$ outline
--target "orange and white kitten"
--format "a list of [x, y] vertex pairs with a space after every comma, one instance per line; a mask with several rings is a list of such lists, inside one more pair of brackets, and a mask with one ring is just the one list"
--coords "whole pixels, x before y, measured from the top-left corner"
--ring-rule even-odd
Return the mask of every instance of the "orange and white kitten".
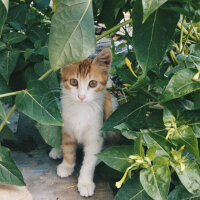
[[[67, 177], [73, 173], [75, 164], [75, 156], [77, 144], [79, 143], [83, 144], [84, 152], [84, 158], [80, 173], [78, 180], [78, 189], [81, 195], [87, 197], [94, 194], [95, 185], [93, 181], [94, 172], [97, 159], [95, 155], [101, 151], [103, 140], [103, 136], [100, 130], [103, 124], [104, 119], [108, 118], [113, 111], [116, 104], [115, 100], [106, 89], [107, 82], [111, 65], [112, 55], [110, 48], [106, 48], [100, 52], [98, 56], [94, 60], [90, 59], [85, 59], [84, 61], [66, 66], [61, 70], [62, 78], [62, 98], [61, 102], [62, 106], [62, 115], [64, 126], [62, 129], [62, 143], [63, 161], [57, 168], [57, 174], [61, 177]], [[61, 151], [54, 149], [52, 149], [49, 155], [54, 159], [62, 157]]]

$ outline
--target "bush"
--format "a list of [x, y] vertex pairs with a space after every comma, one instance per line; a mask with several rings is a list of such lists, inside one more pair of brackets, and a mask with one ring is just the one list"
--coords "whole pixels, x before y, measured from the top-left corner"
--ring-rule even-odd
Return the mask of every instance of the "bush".
[[[0, 128], [1, 133], [9, 130], [6, 124], [12, 112], [16, 109], [35, 120], [42, 136], [48, 144], [57, 148], [59, 148], [61, 117], [55, 98], [59, 96], [56, 91], [59, 87], [56, 70], [67, 64], [79, 61], [89, 56], [95, 48], [94, 21], [104, 23], [109, 30], [96, 38], [98, 40], [105, 36], [112, 37], [119, 28], [127, 24], [133, 27], [133, 33], [130, 37], [127, 33], [121, 38], [127, 41], [127, 53], [125, 60], [123, 54], [117, 54], [113, 45], [113, 63], [112, 74], [115, 78], [115, 85], [109, 89], [123, 93], [118, 101], [128, 100], [121, 105], [104, 124], [102, 131], [114, 131], [119, 130], [129, 143], [135, 145], [124, 145], [112, 147], [97, 155], [100, 159], [110, 167], [125, 174], [121, 180], [116, 183], [116, 187], [121, 189], [116, 194], [115, 199], [171, 199], [198, 198], [200, 194], [200, 180], [198, 139], [200, 135], [200, 121], [199, 112], [200, 84], [199, 80], [200, 46], [199, 23], [200, 15], [199, 2], [192, 0], [166, 0], [158, 1], [138, 0], [102, 1], [92, 0], [85, 1], [59, 0], [55, 13], [52, 18], [52, 11], [49, 7], [49, 1], [14, 1], [10, 2], [8, 17], [2, 31], [2, 37], [0, 43], [0, 96], [3, 102], [13, 106], [7, 116], [0, 102], [0, 117], [2, 121]], [[0, 146], [0, 172], [5, 175], [0, 178], [0, 182], [18, 185], [24, 185], [22, 175], [16, 167], [6, 147]], [[5, 5], [6, 1], [0, 1], [1, 28], [6, 18], [7, 10]], [[122, 11], [130, 11], [131, 19], [120, 24], [121, 19], [123, 18]], [[45, 134], [54, 129], [54, 133]], [[54, 9], [57, 4], [54, 0]]]

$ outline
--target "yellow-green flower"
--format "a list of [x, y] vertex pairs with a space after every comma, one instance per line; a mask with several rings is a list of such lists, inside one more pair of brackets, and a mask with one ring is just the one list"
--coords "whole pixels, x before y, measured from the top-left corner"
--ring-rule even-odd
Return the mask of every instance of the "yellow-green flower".
[[131, 64], [131, 62], [126, 56], [125, 61], [125, 62], [128, 67], [134, 76], [137, 78], [137, 76], [133, 70]]
[[122, 185], [125, 180], [126, 177], [129, 170], [130, 169], [132, 168], [130, 167], [128, 167], [125, 172], [121, 180], [117, 182], [116, 183], [115, 185], [118, 189], [121, 188]]
[[200, 73], [200, 71], [196, 73], [193, 78], [193, 81], [198, 81]]

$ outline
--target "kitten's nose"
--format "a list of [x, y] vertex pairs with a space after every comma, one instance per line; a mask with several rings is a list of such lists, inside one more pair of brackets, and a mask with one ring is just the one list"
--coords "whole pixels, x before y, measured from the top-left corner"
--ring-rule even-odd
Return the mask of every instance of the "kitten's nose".
[[79, 93], [78, 97], [82, 102], [86, 97], [86, 95], [80, 95]]

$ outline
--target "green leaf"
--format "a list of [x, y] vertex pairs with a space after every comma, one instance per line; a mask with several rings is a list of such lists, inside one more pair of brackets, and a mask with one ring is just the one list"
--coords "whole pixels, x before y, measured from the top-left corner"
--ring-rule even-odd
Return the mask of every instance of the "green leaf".
[[199, 200], [200, 198], [200, 193], [198, 194], [192, 194], [187, 191], [183, 185], [179, 185], [177, 186], [176, 186], [174, 190], [169, 194], [168, 199], [169, 200]]
[[143, 24], [149, 16], [157, 9], [168, 0], [142, 0], [143, 10]]
[[134, 119], [134, 121], [137, 115], [138, 117], [138, 112], [141, 113], [141, 111], [150, 103], [144, 104], [142, 106], [143, 100], [142, 98], [140, 102], [138, 99], [139, 98], [132, 98], [129, 102], [119, 106], [117, 110], [114, 112], [113, 112], [111, 116], [107, 119], [102, 128], [103, 131], [114, 131], [113, 127], [117, 126], [118, 125], [131, 119]]
[[17, 107], [20, 112], [22, 112], [33, 119], [42, 124], [47, 125], [62, 126], [62, 120], [60, 112], [57, 105], [55, 97], [52, 92], [48, 87], [46, 84], [41, 81], [35, 80], [28, 82], [27, 90], [24, 91], [24, 93], [17, 95], [15, 101]]
[[25, 185], [22, 174], [21, 173], [14, 162], [11, 156], [10, 150], [8, 148], [1, 146], [0, 147], [0, 182], [3, 183], [12, 185], [23, 186]]
[[171, 124], [175, 122], [176, 120], [174, 116], [170, 110], [166, 107], [164, 107], [163, 114], [163, 120], [164, 124]]
[[190, 69], [184, 69], [179, 71], [174, 75], [173, 75], [169, 82], [160, 98], [160, 101], [163, 103], [168, 101], [174, 99], [178, 98], [195, 91], [199, 89], [200, 89], [200, 83], [192, 80], [193, 76], [196, 74], [196, 70]]
[[3, 26], [6, 20], [8, 11], [9, 4], [9, 0], [0, 0], [0, 36], [1, 38], [2, 29], [3, 31]]
[[133, 146], [131, 145], [127, 146], [123, 145], [119, 146], [116, 146], [109, 148], [102, 152], [96, 155], [99, 159], [100, 159], [106, 164], [110, 167], [121, 172], [123, 172], [130, 166], [129, 159], [128, 159], [130, 155], [133, 155]]
[[11, 32], [7, 33], [3, 38], [3, 41], [6, 43], [10, 44], [14, 44], [19, 43], [25, 40], [26, 38], [26, 36], [24, 34], [16, 32]]
[[16, 136], [14, 134], [8, 126], [4, 126], [3, 130], [0, 132], [0, 139], [7, 140], [17, 140]]
[[38, 7], [40, 9], [44, 9], [48, 7], [50, 3], [50, 0], [34, 0], [34, 1]]
[[139, 179], [139, 176], [134, 175], [131, 180], [126, 181], [123, 185], [122, 187], [117, 193], [114, 200], [149, 200], [153, 199], [149, 197], [142, 186]]
[[140, 134], [139, 136], [134, 142], [134, 154], [139, 155], [139, 156], [144, 157], [144, 149], [142, 145], [142, 137]]
[[162, 157], [157, 157], [152, 167], [146, 169], [142, 169], [140, 172], [140, 181], [147, 194], [155, 200], [166, 200], [168, 195], [171, 178], [171, 175], [167, 161]]
[[198, 141], [191, 127], [184, 125], [178, 128], [176, 133], [171, 136], [170, 135], [170, 139], [174, 144], [179, 146], [180, 147], [184, 145], [185, 145], [185, 148], [187, 151], [195, 156], [196, 156], [196, 158], [200, 159], [199, 155], [198, 142]]
[[148, 157], [150, 161], [153, 161], [154, 159], [157, 148], [157, 145], [153, 144], [155, 145], [151, 146], [148, 150], [147, 148], [146, 157]]
[[49, 145], [53, 147], [58, 149], [60, 148], [61, 136], [61, 127], [55, 126], [51, 126], [43, 125], [38, 123], [36, 126], [45, 142]]
[[[59, 96], [60, 94], [60, 85], [57, 77], [56, 72], [52, 72], [48, 77], [43, 80], [43, 82], [44, 82], [50, 87], [52, 91], [56, 92], [56, 96]], [[36, 63], [34, 66], [34, 70], [37, 75], [40, 76], [41, 76], [45, 73], [50, 69], [50, 66], [49, 61], [44, 60], [44, 61], [40, 63]]]
[[0, 41], [0, 51], [4, 50], [5, 48], [6, 50], [6, 44]]
[[[7, 93], [12, 91], [10, 89], [6, 82], [0, 74], [0, 94], [2, 94]], [[0, 100], [4, 101], [3, 102], [11, 104], [11, 97], [7, 97]]]
[[27, 48], [25, 51], [24, 56], [26, 62], [27, 60], [32, 54], [35, 50], [33, 49]]
[[185, 169], [182, 171], [181, 171], [179, 163], [170, 162], [172, 163], [170, 163], [173, 168], [176, 172], [181, 182], [190, 193], [195, 194], [200, 193], [200, 170], [198, 164], [194, 161], [190, 159], [186, 159], [185, 157], [185, 160], [183, 162]]
[[163, 58], [165, 54], [170, 41], [171, 40], [175, 30], [175, 28], [179, 19], [179, 15], [177, 13], [159, 9], [152, 13], [150, 17], [142, 24], [143, 18], [143, 13], [142, 2], [141, 0], [137, 0], [134, 6], [132, 18], [133, 18], [133, 27], [134, 31], [133, 38], [133, 45], [137, 60], [139, 64], [143, 70], [144, 74], [145, 74], [152, 68], [157, 64], [159, 64]]
[[54, 15], [52, 19], [50, 34], [49, 41], [49, 52], [51, 68], [55, 70], [69, 64], [80, 61], [88, 57], [95, 49], [95, 39], [93, 19], [92, 4], [91, 0], [62, 0], [58, 2], [57, 7]]
[[4, 51], [0, 53], [0, 73], [5, 80], [6, 80], [7, 84], [8, 84], [10, 76], [15, 68], [19, 55], [19, 52], [15, 51]]
[[3, 106], [0, 100], [0, 119], [4, 120], [6, 118], [6, 114]]
[[174, 146], [161, 135], [157, 133], [148, 131], [149, 130], [141, 130], [142, 134], [143, 137], [149, 149], [152, 145], [156, 144], [157, 147], [156, 156], [165, 156], [169, 157], [170, 155], [171, 147], [172, 147]]
[[129, 129], [128, 125], [125, 124], [127, 123], [123, 123], [121, 124], [114, 127], [114, 128], [119, 130], [123, 136], [127, 138], [128, 139], [135, 140], [137, 137], [139, 133], [136, 132]]

